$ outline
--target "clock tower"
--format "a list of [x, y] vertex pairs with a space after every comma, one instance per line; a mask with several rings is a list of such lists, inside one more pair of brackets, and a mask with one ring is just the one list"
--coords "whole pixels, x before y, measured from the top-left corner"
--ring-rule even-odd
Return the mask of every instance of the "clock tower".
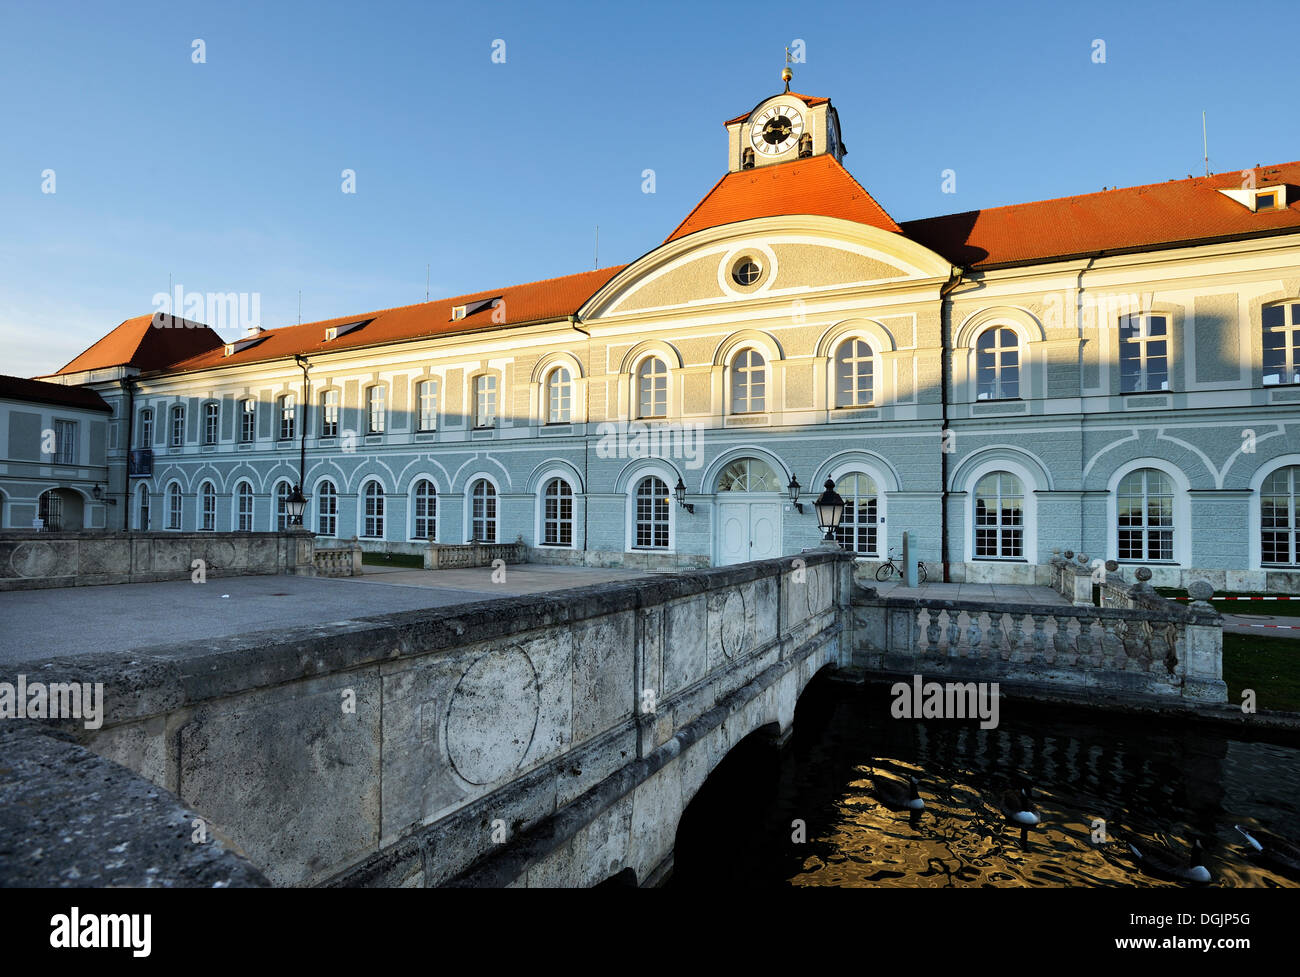
[[729, 152], [729, 171], [734, 172], [824, 154], [832, 154], [839, 163], [847, 152], [841, 139], [838, 116], [829, 99], [790, 92], [789, 83], [792, 73], [788, 67], [782, 72], [786, 91], [762, 100], [747, 114], [727, 121]]

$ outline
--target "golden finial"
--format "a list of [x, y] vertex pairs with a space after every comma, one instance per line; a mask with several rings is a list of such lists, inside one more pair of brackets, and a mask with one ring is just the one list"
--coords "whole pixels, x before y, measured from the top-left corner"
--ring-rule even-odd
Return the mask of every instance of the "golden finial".
[[785, 66], [782, 71], [782, 79], [785, 84], [785, 92], [789, 93], [790, 87], [790, 82], [793, 76], [790, 66], [791, 62], [789, 46], [785, 46]]

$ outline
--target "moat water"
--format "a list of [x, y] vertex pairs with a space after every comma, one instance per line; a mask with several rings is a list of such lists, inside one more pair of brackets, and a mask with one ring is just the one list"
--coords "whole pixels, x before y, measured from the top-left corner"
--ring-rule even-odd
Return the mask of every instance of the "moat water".
[[[1280, 742], [1231, 738], [1208, 726], [1002, 701], [999, 727], [981, 731], [978, 721], [892, 719], [887, 686], [853, 687], [818, 677], [803, 694], [790, 741], [779, 750], [753, 737], [736, 747], [692, 801], [680, 824], [670, 888], [751, 886], [890, 887], [1155, 886], [1188, 884], [1140, 871], [1125, 842], [1186, 862], [1193, 840], [1200, 840], [1214, 885], [1230, 887], [1299, 887], [1300, 875], [1255, 859], [1235, 827], [1262, 828], [1300, 842], [1300, 748]], [[925, 808], [919, 817], [890, 809], [878, 800], [872, 778], [902, 781], [916, 775]], [[1029, 780], [1042, 822], [1022, 835], [1000, 809], [1005, 792]]]

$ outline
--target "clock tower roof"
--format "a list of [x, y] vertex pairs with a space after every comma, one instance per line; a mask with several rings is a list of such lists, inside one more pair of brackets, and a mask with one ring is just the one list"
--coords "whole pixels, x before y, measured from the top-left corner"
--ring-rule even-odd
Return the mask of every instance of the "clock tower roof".
[[807, 214], [837, 218], [870, 225], [891, 232], [902, 233], [902, 229], [874, 198], [856, 181], [833, 155], [823, 154], [764, 167], [730, 172], [723, 177], [669, 236], [665, 243], [708, 228], [763, 217]]

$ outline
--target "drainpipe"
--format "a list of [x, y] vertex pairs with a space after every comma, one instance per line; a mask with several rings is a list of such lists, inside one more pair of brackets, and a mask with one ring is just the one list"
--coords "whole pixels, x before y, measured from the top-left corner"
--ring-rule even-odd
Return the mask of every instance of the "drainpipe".
[[135, 381], [132, 376], [125, 376], [121, 382], [128, 395], [128, 421], [126, 433], [126, 463], [124, 476], [125, 480], [123, 504], [123, 531], [129, 531], [130, 514], [132, 506], [132, 499], [130, 477], [130, 455], [133, 444], [133, 432]]
[[[589, 551], [588, 524], [589, 497], [590, 491], [588, 464], [590, 413], [589, 388], [584, 396], [584, 427], [583, 486], [584, 490], [583, 509], [583, 552]], [[586, 379], [590, 379], [591, 372], [590, 349], [590, 334], [577, 325], [577, 316], [569, 315], [569, 325], [587, 339], [585, 361]], [[545, 397], [545, 390], [543, 390], [543, 401]]]
[[[308, 372], [309, 368], [309, 362], [306, 357], [301, 354], [295, 354], [295, 361], [303, 371], [302, 414], [300, 421], [300, 455], [299, 478], [299, 492], [305, 487], [305, 439], [308, 415], [308, 405], [310, 401]], [[306, 514], [304, 510], [302, 525], [305, 529]]]
[[942, 582], [950, 582], [949, 522], [949, 452], [945, 450], [949, 419], [949, 390], [951, 382], [951, 358], [952, 354], [951, 313], [948, 297], [961, 281], [966, 270], [954, 265], [949, 281], [940, 288], [941, 319], [941, 542]]

